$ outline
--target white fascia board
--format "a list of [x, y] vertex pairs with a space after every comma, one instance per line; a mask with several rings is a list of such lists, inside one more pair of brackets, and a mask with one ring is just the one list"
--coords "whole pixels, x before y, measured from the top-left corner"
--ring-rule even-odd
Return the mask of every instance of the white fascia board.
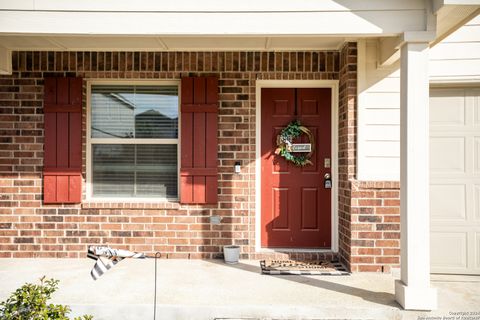
[[399, 34], [405, 31], [420, 31], [425, 29], [424, 10], [393, 11], [366, 11], [356, 12], [344, 11], [322, 12], [283, 12], [279, 13], [263, 12], [194, 13], [162, 12], [66, 12], [0, 11], [0, 33], [6, 34], [49, 35], [154, 35], [263, 35], [267, 36], [272, 35], [365, 36], [387, 36]]
[[398, 47], [399, 49], [403, 44], [408, 43], [430, 43], [435, 40], [436, 36], [436, 31], [405, 31], [401, 37], [400, 37], [402, 41]]
[[432, 3], [432, 8], [434, 13], [437, 13], [443, 7], [448, 5], [453, 6], [472, 6], [480, 5], [480, 0], [433, 0]]
[[443, 4], [446, 5], [480, 5], [480, 0], [443, 0]]
[[100, 1], [96, 0], [15, 0], [0, 0], [0, 8], [5, 9], [47, 11], [79, 11], [134, 12], [152, 11], [165, 12], [285, 12], [318, 11], [393, 10], [406, 10], [423, 9], [424, 5], [423, 0], [408, 0], [396, 1], [374, 0], [344, 0], [340, 1], [332, 0], [324, 0], [320, 1], [310, 0], [264, 0], [260, 1], [256, 0], [229, 1], [221, 0], [178, 0], [174, 1], [140, 0], [135, 1], [127, 0], [104, 0]]

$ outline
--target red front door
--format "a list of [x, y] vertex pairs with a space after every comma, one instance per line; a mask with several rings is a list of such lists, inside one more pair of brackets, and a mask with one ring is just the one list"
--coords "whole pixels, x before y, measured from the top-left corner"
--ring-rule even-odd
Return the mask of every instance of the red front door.
[[[288, 88], [269, 88], [261, 90], [261, 219], [262, 227], [261, 241], [262, 247], [293, 248], [330, 248], [331, 242], [331, 190], [324, 187], [324, 175], [331, 172], [330, 164], [331, 160], [331, 89], [325, 88], [292, 89]], [[307, 127], [315, 138], [315, 150], [311, 158], [313, 165], [298, 167], [275, 154], [277, 134], [294, 119], [299, 120], [303, 126]], [[300, 139], [294, 142], [307, 142]]]

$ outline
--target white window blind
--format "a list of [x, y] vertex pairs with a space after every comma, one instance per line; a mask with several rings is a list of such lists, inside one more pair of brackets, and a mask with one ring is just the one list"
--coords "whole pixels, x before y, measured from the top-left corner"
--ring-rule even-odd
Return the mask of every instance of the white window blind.
[[178, 86], [114, 85], [92, 85], [91, 92], [90, 127], [92, 191], [93, 197], [116, 197], [178, 199], [178, 167], [177, 163], [178, 135]]

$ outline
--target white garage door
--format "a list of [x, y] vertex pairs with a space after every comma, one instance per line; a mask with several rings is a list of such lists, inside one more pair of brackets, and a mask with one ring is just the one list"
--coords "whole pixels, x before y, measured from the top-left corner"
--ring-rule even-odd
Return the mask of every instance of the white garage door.
[[435, 273], [480, 274], [480, 89], [462, 88], [443, 89], [438, 88], [430, 90], [430, 201], [431, 233], [431, 271]]

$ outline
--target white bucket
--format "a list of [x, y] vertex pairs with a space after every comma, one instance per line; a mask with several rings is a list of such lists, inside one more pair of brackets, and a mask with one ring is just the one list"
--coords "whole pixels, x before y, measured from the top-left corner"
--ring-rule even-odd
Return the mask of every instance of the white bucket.
[[239, 262], [240, 247], [235, 245], [228, 245], [230, 246], [225, 246], [223, 247], [224, 255], [224, 259], [226, 263], [231, 264], [235, 264]]

